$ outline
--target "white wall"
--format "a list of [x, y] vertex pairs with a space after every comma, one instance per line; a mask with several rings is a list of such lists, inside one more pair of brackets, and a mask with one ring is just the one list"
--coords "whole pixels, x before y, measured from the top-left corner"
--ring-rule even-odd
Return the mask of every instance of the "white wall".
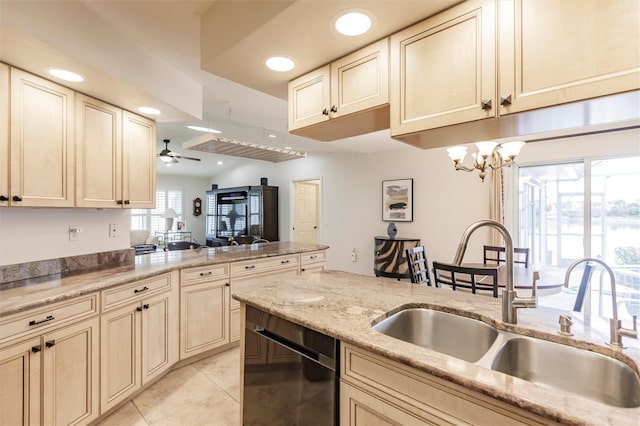
[[[426, 150], [404, 147], [397, 150], [372, 154], [309, 153], [307, 158], [275, 164], [251, 162], [242, 163], [233, 170], [215, 176], [211, 181], [222, 188], [227, 187], [257, 184], [260, 177], [268, 177], [270, 185], [279, 186], [280, 224], [280, 240], [291, 239], [292, 180], [321, 178], [322, 182], [321, 228], [319, 242], [330, 246], [327, 263], [329, 268], [371, 275], [373, 270], [374, 235], [386, 235], [387, 223], [381, 220], [381, 180], [414, 178], [414, 221], [410, 223], [396, 222], [399, 236], [420, 238], [427, 248], [430, 260], [452, 261], [461, 235], [469, 224], [489, 216], [489, 179], [483, 184], [476, 173], [456, 172], [444, 148]], [[583, 157], [640, 153], [640, 133], [637, 129], [629, 131], [571, 138], [560, 140], [532, 143], [525, 146], [518, 160], [521, 164]], [[487, 240], [487, 232], [482, 230], [473, 235], [465, 260], [481, 260], [481, 247]], [[358, 255], [357, 263], [350, 262], [350, 252], [355, 248]], [[509, 183], [514, 168], [505, 170]]]
[[[63, 208], [59, 209], [45, 208], [9, 207], [0, 209], [0, 265], [4, 265], [108, 251], [129, 248], [130, 211], [123, 209], [77, 209]], [[82, 229], [77, 241], [69, 241], [69, 225], [77, 226]], [[109, 223], [117, 224], [117, 238], [109, 238]]]
[[[414, 178], [414, 222], [397, 224], [398, 236], [418, 236], [426, 246], [431, 260], [451, 261], [463, 230], [471, 223], [488, 216], [489, 183], [482, 184], [476, 173], [455, 172], [444, 149], [420, 150], [406, 146], [393, 151], [371, 154], [310, 153], [307, 158], [277, 164], [247, 161], [228, 172], [209, 179], [189, 178], [158, 175], [158, 185], [179, 185], [184, 192], [187, 224], [197, 241], [204, 242], [204, 214], [197, 218], [192, 215], [191, 200], [197, 196], [203, 199], [211, 183], [218, 183], [220, 187], [258, 185], [261, 177], [268, 177], [270, 185], [279, 186], [280, 222], [280, 240], [290, 240], [291, 180], [322, 179], [322, 219], [319, 242], [329, 245], [328, 266], [332, 269], [339, 269], [371, 275], [373, 268], [373, 236], [386, 234], [387, 223], [381, 220], [381, 181], [388, 179]], [[129, 248], [130, 211], [115, 209], [41, 209], [21, 208], [0, 208], [0, 265], [4, 265], [120, 249]], [[518, 159], [518, 164], [526, 165], [542, 161], [555, 161], [594, 156], [612, 156], [620, 154], [640, 155], [640, 130], [634, 130], [527, 144]], [[466, 260], [479, 259], [483, 236], [480, 232], [472, 241]], [[84, 229], [78, 241], [69, 242], [68, 225], [76, 225]], [[108, 223], [115, 223], [119, 230], [117, 238], [108, 238]], [[350, 262], [350, 252], [354, 247], [358, 255], [357, 263]]]
[[[183, 197], [182, 201], [183, 205], [183, 218], [186, 222], [187, 230], [192, 232], [192, 238], [201, 244], [205, 244], [205, 211], [206, 193], [211, 187], [207, 178], [202, 178], [183, 176], [166, 175], [158, 174], [156, 185], [158, 189], [170, 189], [182, 191]], [[202, 214], [197, 217], [193, 215], [193, 200], [198, 196], [202, 201]]]

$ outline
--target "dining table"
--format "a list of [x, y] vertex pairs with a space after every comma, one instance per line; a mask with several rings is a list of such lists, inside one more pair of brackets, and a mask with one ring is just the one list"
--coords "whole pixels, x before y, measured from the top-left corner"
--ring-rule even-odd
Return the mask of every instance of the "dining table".
[[[559, 293], [564, 285], [564, 277], [552, 272], [532, 267], [527, 267], [520, 265], [514, 265], [514, 290], [527, 290], [531, 291], [534, 281], [536, 282], [536, 289], [539, 295]], [[504, 263], [498, 264], [472, 263], [462, 263], [462, 267], [497, 270], [498, 288], [505, 288], [507, 281], [507, 268]]]

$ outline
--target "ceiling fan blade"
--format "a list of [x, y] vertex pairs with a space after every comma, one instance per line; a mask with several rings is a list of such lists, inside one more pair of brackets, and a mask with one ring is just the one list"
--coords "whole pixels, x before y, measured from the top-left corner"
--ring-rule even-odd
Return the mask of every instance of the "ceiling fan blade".
[[179, 154], [171, 153], [172, 157], [177, 158], [190, 160], [197, 161], [201, 161], [201, 159], [193, 157], [184, 156]]

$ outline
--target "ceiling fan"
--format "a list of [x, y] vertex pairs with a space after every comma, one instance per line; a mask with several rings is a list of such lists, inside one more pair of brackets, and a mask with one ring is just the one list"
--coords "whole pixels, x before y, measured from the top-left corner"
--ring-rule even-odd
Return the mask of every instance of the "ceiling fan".
[[175, 163], [178, 163], [178, 158], [196, 161], [202, 161], [198, 158], [185, 156], [173, 152], [168, 149], [168, 145], [170, 141], [169, 139], [164, 139], [165, 147], [158, 155], [161, 160], [168, 165]]

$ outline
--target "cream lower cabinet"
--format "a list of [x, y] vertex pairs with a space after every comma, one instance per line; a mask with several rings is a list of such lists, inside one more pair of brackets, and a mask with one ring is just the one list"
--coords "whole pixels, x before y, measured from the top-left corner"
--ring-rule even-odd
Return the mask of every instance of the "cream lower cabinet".
[[180, 319], [180, 359], [185, 359], [196, 354], [204, 352], [226, 344], [230, 342], [230, 295], [229, 268], [228, 264], [222, 264], [181, 270], [181, 279], [180, 302], [181, 310]]
[[353, 346], [344, 343], [341, 349], [340, 394], [340, 426], [353, 425], [371, 426], [382, 425], [456, 425], [460, 424], [515, 425], [553, 425], [557, 423], [452, 383]]
[[81, 425], [90, 423], [99, 416], [99, 340], [98, 293], [84, 296], [19, 313], [0, 319], [0, 425]]
[[[145, 281], [111, 292], [112, 299], [118, 299], [117, 307], [104, 312], [101, 316], [101, 415], [130, 396], [135, 391], [165, 371], [178, 360], [178, 297], [177, 274], [168, 274]], [[153, 283], [165, 283], [168, 280], [174, 284], [167, 290], [147, 295], [145, 291], [153, 291]], [[118, 296], [129, 293], [132, 288], [139, 291], [128, 299], [124, 299]], [[103, 294], [103, 301], [108, 298]]]
[[499, 81], [500, 115], [518, 112], [633, 90], [640, 89], [640, 51], [638, 47], [640, 36], [640, 3], [636, 0], [615, 0], [611, 1], [591, 0], [564, 0], [560, 2], [549, 0], [502, 0], [498, 2], [499, 24]]
[[302, 275], [315, 272], [320, 272], [325, 270], [326, 264], [326, 250], [318, 250], [318, 251], [302, 253], [300, 254], [301, 260], [301, 273]]

